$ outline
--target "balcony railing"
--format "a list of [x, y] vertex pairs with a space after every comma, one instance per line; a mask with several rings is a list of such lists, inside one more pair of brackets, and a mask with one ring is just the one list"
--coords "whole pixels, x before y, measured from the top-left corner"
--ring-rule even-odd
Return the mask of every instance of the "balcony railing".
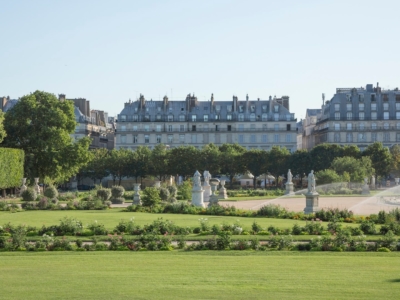
[[229, 129], [225, 127], [226, 128], [195, 128], [197, 129], [189, 128], [182, 129], [178, 128], [174, 128], [171, 130], [167, 128], [164, 128], [160, 130], [154, 129], [147, 130], [140, 128], [133, 130], [132, 128], [122, 129], [117, 129], [116, 132], [121, 133], [121, 132], [130, 133], [134, 132], [139, 133], [161, 133], [168, 132], [172, 133], [183, 132], [200, 132], [198, 133], [207, 132], [269, 132], [267, 133], [276, 132], [297, 132], [296, 128], [289, 130], [285, 128], [273, 129], [275, 128], [233, 128]]

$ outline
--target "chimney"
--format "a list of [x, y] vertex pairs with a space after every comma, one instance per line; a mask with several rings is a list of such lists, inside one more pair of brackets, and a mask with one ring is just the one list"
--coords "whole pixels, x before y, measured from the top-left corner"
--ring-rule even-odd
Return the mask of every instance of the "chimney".
[[58, 95], [59, 97], [59, 101], [65, 101], [66, 99], [66, 95], [64, 94], [60, 94]]

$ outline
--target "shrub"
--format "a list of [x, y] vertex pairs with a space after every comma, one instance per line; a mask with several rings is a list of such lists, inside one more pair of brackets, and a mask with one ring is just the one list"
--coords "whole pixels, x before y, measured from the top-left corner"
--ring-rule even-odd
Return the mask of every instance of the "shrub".
[[178, 187], [178, 193], [180, 197], [177, 199], [183, 200], [187, 200], [191, 199], [191, 196], [192, 184], [190, 180], [187, 180], [183, 182]]
[[110, 189], [102, 188], [104, 189], [98, 189], [96, 194], [98, 198], [99, 198], [103, 201], [106, 201], [110, 199], [112, 193]]
[[170, 194], [170, 196], [176, 198], [177, 196], [178, 191], [177, 187], [173, 185], [169, 185], [168, 187], [167, 185], [167, 188]]
[[375, 224], [373, 222], [369, 221], [362, 221], [359, 227], [363, 232], [365, 234], [375, 234], [376, 232]]
[[166, 188], [161, 187], [159, 190], [159, 194], [162, 201], [167, 201], [169, 199], [170, 195], [170, 193], [168, 189]]
[[117, 197], [119, 198], [112, 198], [111, 200], [112, 204], [123, 204], [125, 202], [125, 198], [121, 197]]
[[37, 197], [37, 193], [35, 189], [31, 187], [29, 187], [24, 191], [22, 192], [21, 196], [24, 201], [35, 201]]
[[43, 210], [47, 209], [48, 205], [48, 201], [47, 198], [43, 197], [39, 200], [38, 205], [39, 209]]
[[260, 208], [257, 212], [258, 215], [270, 217], [282, 217], [282, 216], [287, 214], [287, 210], [278, 205], [272, 204], [268, 204], [270, 205], [266, 205]]
[[295, 235], [300, 235], [302, 233], [302, 229], [298, 224], [294, 224], [292, 228], [292, 234]]
[[123, 197], [125, 190], [122, 186], [113, 186], [111, 189], [111, 193], [113, 198], [118, 198]]
[[44, 192], [44, 196], [48, 197], [49, 199], [53, 199], [58, 197], [58, 190], [53, 186], [51, 185], [47, 187]]
[[154, 187], [148, 187], [143, 190], [143, 195], [141, 199], [142, 201], [142, 205], [145, 206], [154, 206], [160, 203], [161, 201], [161, 200], [158, 189]]

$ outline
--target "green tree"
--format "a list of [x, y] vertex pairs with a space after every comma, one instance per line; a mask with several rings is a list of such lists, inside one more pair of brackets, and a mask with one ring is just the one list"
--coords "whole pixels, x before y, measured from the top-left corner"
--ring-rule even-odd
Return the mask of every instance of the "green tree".
[[287, 164], [288, 161], [290, 157], [290, 153], [287, 148], [283, 147], [275, 146], [273, 146], [271, 150], [268, 153], [268, 162], [267, 167], [269, 172], [277, 179], [275, 181], [277, 186], [278, 182], [278, 179], [281, 174], [286, 174], [288, 169]]
[[254, 175], [253, 182], [253, 186], [255, 190], [257, 187], [257, 177], [261, 175], [262, 174], [267, 172], [267, 159], [268, 155], [266, 151], [257, 149], [251, 149], [251, 150], [244, 152], [242, 155], [243, 162], [247, 170], [253, 174]]
[[291, 154], [289, 158], [288, 157], [287, 166], [291, 169], [291, 173], [295, 176], [298, 175], [303, 176], [303, 174], [308, 174], [310, 171], [310, 167], [312, 163], [312, 161], [310, 155], [308, 151], [304, 149], [300, 149]]
[[4, 123], [3, 125], [4, 119], [4, 115], [2, 111], [0, 111], [0, 143], [2, 143], [2, 142], [6, 136], [7, 135], [5, 130], [4, 127]]
[[142, 184], [142, 179], [149, 175], [150, 161], [151, 155], [151, 151], [148, 147], [140, 146], [135, 150], [135, 151], [128, 154], [127, 164], [126, 166], [128, 170], [127, 172], [128, 176], [136, 177], [135, 178], [137, 184], [139, 177], [140, 179]]
[[61, 182], [77, 173], [79, 169], [89, 161], [90, 157], [87, 150], [90, 144], [89, 138], [84, 138], [74, 142], [70, 136], [74, 131], [76, 125], [72, 101], [59, 101], [55, 95], [45, 92], [37, 91], [29, 95], [23, 96], [14, 107], [5, 114], [4, 127], [7, 133], [7, 137], [3, 141], [5, 147], [19, 148], [25, 151], [25, 167], [24, 171], [25, 175], [32, 182], [34, 177], [38, 177], [47, 182]]
[[98, 149], [94, 149], [90, 151], [90, 159], [88, 163], [83, 167], [81, 169], [78, 175], [78, 183], [81, 178], [88, 177], [92, 179], [95, 185], [97, 180], [100, 180], [100, 184], [102, 179], [110, 174], [107, 168], [107, 160], [110, 154], [108, 150], [104, 148], [100, 148]]
[[338, 157], [333, 160], [331, 167], [338, 175], [343, 175], [346, 171], [350, 176], [350, 182], [363, 182], [364, 178], [369, 177], [373, 174], [374, 170], [372, 167], [372, 163], [369, 157], [362, 157], [361, 159], [357, 159], [353, 157]]
[[224, 144], [219, 147], [220, 153], [220, 157], [221, 173], [224, 174], [230, 178], [230, 186], [232, 186], [234, 176], [238, 174], [243, 173], [247, 170], [242, 160], [242, 156], [247, 150], [243, 147], [237, 144]]
[[206, 145], [200, 150], [200, 164], [199, 164], [202, 169], [198, 171], [202, 172], [201, 173], [205, 170], [207, 170], [213, 175], [220, 174], [220, 169], [221, 169], [219, 161], [220, 157], [220, 154], [219, 147], [211, 143]]
[[332, 161], [337, 157], [343, 157], [343, 147], [335, 144], [320, 144], [315, 147], [310, 151], [310, 155], [312, 163], [309, 168], [310, 169], [306, 174], [308, 174], [310, 170], [313, 170], [316, 172], [322, 170], [329, 169]]
[[390, 173], [391, 173], [397, 177], [399, 177], [400, 175], [400, 145], [394, 145], [390, 148], [391, 158], [392, 156], [392, 161]]
[[357, 146], [353, 145], [347, 145], [342, 148], [342, 156], [345, 156], [357, 158], [357, 159], [361, 157], [361, 152], [359, 148]]
[[130, 152], [132, 152], [133, 151], [129, 150], [123, 148], [117, 149], [119, 150], [114, 149], [110, 151], [110, 155], [107, 157], [106, 162], [106, 168], [110, 173], [110, 174], [113, 178], [113, 182], [114, 186], [116, 182], [116, 179], [118, 179], [118, 185], [121, 185], [121, 181], [123, 177], [125, 177], [129, 176], [128, 164]]
[[199, 160], [200, 152], [199, 150], [192, 146], [182, 146], [173, 148], [168, 152], [169, 168], [171, 175], [181, 175], [185, 177], [193, 176], [195, 172], [200, 166]]
[[342, 181], [341, 180], [341, 176], [337, 174], [334, 170], [330, 169], [325, 169], [327, 170], [323, 170], [316, 172], [315, 176], [318, 184], [319, 185], [334, 183]]
[[376, 175], [381, 176], [387, 176], [389, 173], [391, 169], [392, 159], [390, 152], [388, 148], [383, 146], [384, 145], [380, 142], [375, 142], [367, 147], [363, 152], [362, 155], [365, 156], [369, 156], [372, 162], [372, 167], [375, 169]]
[[149, 173], [151, 175], [155, 177], [159, 180], [161, 181], [165, 180], [166, 176], [169, 175], [168, 155], [168, 151], [166, 146], [163, 144], [157, 144], [151, 152], [150, 158]]

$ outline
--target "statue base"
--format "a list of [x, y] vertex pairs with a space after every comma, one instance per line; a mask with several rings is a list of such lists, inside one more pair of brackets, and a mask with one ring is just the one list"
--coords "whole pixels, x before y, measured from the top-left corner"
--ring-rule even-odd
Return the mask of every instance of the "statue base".
[[208, 204], [208, 207], [210, 207], [214, 205], [219, 205], [219, 197], [216, 195], [211, 195], [210, 198], [210, 200]]
[[226, 188], [222, 187], [223, 188], [220, 188], [218, 192], [219, 192], [218, 197], [220, 199], [228, 199], [227, 191]]
[[286, 184], [285, 183], [286, 187], [285, 195], [292, 195], [296, 194], [294, 192], [294, 187], [292, 182], [287, 183]]
[[204, 205], [203, 198], [203, 194], [204, 190], [200, 188], [201, 189], [193, 189], [192, 192], [192, 200], [191, 204], [198, 207], [205, 207]]
[[316, 192], [308, 192], [305, 194], [306, 198], [306, 206], [304, 209], [304, 213], [306, 214], [310, 214], [316, 212], [320, 210], [318, 206], [319, 206], [319, 194]]
[[132, 206], [133, 205], [140, 205], [142, 204], [141, 201], [140, 195], [134, 195], [133, 200]]
[[211, 186], [209, 185], [203, 185], [204, 192], [203, 195], [203, 202], [209, 202], [210, 200], [211, 190]]
[[370, 193], [369, 187], [367, 184], [362, 187], [362, 193], [360, 194], [365, 195], [369, 195]]

